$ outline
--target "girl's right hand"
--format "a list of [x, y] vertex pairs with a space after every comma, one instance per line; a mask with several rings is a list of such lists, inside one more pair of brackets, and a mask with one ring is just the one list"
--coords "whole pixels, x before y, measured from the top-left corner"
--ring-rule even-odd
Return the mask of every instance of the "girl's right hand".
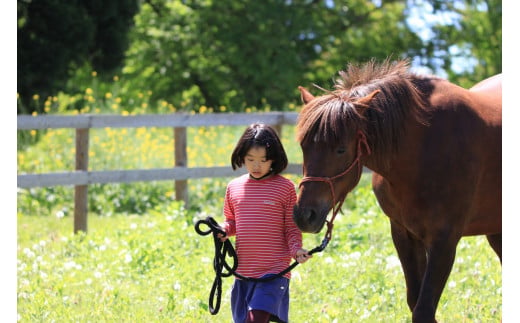
[[217, 236], [220, 240], [221, 242], [225, 242], [228, 238], [227, 235], [224, 235], [220, 233], [218, 233]]

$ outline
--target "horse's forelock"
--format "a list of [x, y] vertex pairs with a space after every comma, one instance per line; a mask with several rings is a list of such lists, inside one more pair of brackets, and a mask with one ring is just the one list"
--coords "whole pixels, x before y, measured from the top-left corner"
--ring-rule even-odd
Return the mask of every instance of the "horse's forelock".
[[367, 85], [383, 81], [395, 77], [402, 77], [407, 75], [410, 63], [408, 59], [401, 60], [393, 62], [389, 59], [387, 59], [381, 63], [377, 63], [374, 59], [362, 65], [349, 64], [345, 70], [339, 72], [339, 78], [336, 79], [334, 86], [336, 90], [343, 90], [347, 91], [361, 85]]
[[336, 145], [340, 141], [354, 132], [353, 127], [348, 127], [347, 123], [349, 119], [352, 119], [361, 117], [356, 110], [353, 104], [346, 99], [348, 95], [347, 93], [339, 93], [336, 91], [325, 95], [318, 97], [305, 106], [300, 113], [297, 126], [297, 139], [300, 143], [315, 142], [322, 142], [332, 146]]
[[[340, 141], [352, 138], [359, 129], [365, 133], [372, 152], [377, 152], [375, 156], [385, 163], [385, 157], [390, 152], [398, 150], [400, 139], [403, 134], [403, 121], [410, 116], [421, 123], [427, 123], [427, 116], [421, 90], [414, 82], [420, 80], [423, 84], [432, 78], [414, 75], [408, 71], [409, 62], [405, 60], [392, 63], [388, 60], [379, 65], [373, 61], [361, 66], [349, 65], [348, 69], [340, 73], [341, 78], [337, 80], [333, 91], [326, 91], [324, 95], [316, 97], [304, 107], [300, 113], [297, 129], [297, 140], [303, 144], [309, 142], [322, 142], [332, 147]], [[376, 90], [380, 91], [371, 102], [369, 109], [358, 109], [355, 102]]]

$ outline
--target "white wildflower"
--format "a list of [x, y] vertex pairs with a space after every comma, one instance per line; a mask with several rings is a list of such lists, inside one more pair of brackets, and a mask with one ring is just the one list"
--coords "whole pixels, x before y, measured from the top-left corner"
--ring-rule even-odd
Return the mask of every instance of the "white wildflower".
[[73, 261], [69, 261], [64, 263], [64, 268], [68, 270], [69, 269], [75, 268], [76, 267], [76, 263]]
[[25, 248], [24, 247], [23, 252], [28, 258], [32, 258], [35, 257], [35, 253], [30, 249], [29, 248]]
[[391, 269], [402, 266], [398, 257], [394, 255], [393, 255], [391, 256], [386, 257], [386, 270]]
[[350, 255], [350, 259], [355, 260], [357, 260], [361, 258], [361, 253], [356, 251], [357, 252], [355, 252], [351, 254]]

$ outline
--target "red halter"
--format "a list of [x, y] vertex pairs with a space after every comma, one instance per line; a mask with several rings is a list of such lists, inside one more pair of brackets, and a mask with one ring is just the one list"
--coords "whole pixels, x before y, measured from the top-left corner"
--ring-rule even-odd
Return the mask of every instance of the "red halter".
[[333, 214], [330, 221], [326, 220], [328, 229], [327, 228], [326, 239], [330, 240], [333, 226], [333, 222], [338, 212], [339, 212], [344, 201], [344, 199], [336, 206], [337, 202], [333, 184], [333, 180], [334, 180], [343, 176], [350, 172], [357, 163], [358, 167], [358, 179], [361, 175], [362, 169], [362, 165], [360, 161], [363, 154], [362, 145], [364, 145], [367, 151], [367, 155], [371, 155], [371, 151], [368, 145], [366, 137], [364, 133], [360, 130], [358, 130], [359, 137], [357, 143], [357, 150], [356, 157], [346, 170], [334, 176], [329, 177], [306, 176], [300, 181], [299, 188], [305, 182], [315, 181], [316, 182], [323, 182], [328, 183], [331, 191], [333, 203], [332, 206]]

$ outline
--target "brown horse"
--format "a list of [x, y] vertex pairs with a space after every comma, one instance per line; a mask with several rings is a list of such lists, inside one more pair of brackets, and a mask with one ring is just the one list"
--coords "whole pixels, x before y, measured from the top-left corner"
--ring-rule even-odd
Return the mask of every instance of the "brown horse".
[[381, 207], [390, 220], [392, 238], [403, 268], [407, 289], [407, 302], [412, 314], [412, 322], [436, 322], [435, 314], [440, 297], [452, 268], [458, 243], [462, 236], [485, 235], [501, 261], [502, 228], [501, 211], [501, 74], [485, 80], [468, 90], [433, 76], [419, 76], [409, 71], [409, 62], [405, 60], [394, 62], [387, 60], [381, 63], [372, 61], [360, 66], [349, 65], [346, 71], [341, 72], [334, 89], [316, 97], [303, 88], [299, 87], [304, 105], [298, 119], [297, 137], [303, 151], [303, 177], [294, 213], [294, 221], [302, 231], [316, 233], [321, 230], [331, 209], [336, 214], [347, 195], [359, 182], [363, 165], [373, 171], [372, 183], [374, 192]]

